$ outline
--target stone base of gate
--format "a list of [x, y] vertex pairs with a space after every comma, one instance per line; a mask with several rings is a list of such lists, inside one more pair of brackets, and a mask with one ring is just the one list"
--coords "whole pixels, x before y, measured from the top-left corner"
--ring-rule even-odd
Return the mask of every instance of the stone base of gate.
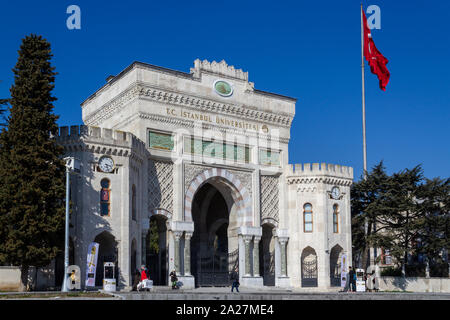
[[254, 287], [260, 288], [258, 287], [262, 288], [264, 284], [263, 283], [263, 277], [258, 277], [246, 276], [242, 276], [240, 280], [240, 286], [247, 288], [256, 288]]
[[[181, 289], [195, 289], [195, 280], [193, 276], [177, 276], [180, 283], [181, 281], [183, 285], [182, 285]], [[171, 282], [169, 284], [171, 287]]]
[[275, 284], [276, 288], [277, 287], [287, 288], [291, 286], [290, 283], [290, 278], [288, 277], [276, 277]]

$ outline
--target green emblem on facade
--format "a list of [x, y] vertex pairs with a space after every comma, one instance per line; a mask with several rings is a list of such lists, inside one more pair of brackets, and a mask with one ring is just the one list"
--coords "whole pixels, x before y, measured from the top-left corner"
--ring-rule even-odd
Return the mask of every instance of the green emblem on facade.
[[221, 159], [226, 160], [233, 160], [238, 162], [250, 163], [250, 148], [247, 146], [235, 145], [223, 143], [202, 140], [185, 137], [184, 140], [184, 153], [187, 154], [198, 155], [208, 157]]
[[233, 92], [233, 90], [232, 86], [228, 83], [222, 80], [219, 80], [214, 83], [214, 88], [217, 93], [222, 96], [231, 96]]
[[173, 138], [171, 134], [167, 134], [149, 131], [149, 147], [155, 149], [159, 149], [169, 151], [173, 150], [174, 146], [174, 143]]
[[259, 149], [259, 160], [261, 165], [274, 166], [280, 166], [281, 162], [280, 161], [280, 152], [267, 150], [263, 149]]

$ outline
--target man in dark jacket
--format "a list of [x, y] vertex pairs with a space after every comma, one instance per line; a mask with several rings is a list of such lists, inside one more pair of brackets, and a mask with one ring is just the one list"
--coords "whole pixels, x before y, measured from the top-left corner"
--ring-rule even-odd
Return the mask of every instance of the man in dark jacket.
[[357, 291], [356, 290], [356, 274], [352, 267], [350, 265], [349, 268], [348, 281], [350, 281], [350, 290], [353, 292]]
[[231, 292], [234, 292], [234, 288], [236, 288], [236, 291], [239, 292], [238, 288], [239, 286], [239, 281], [238, 268], [237, 268], [231, 273], [231, 277], [232, 285]]

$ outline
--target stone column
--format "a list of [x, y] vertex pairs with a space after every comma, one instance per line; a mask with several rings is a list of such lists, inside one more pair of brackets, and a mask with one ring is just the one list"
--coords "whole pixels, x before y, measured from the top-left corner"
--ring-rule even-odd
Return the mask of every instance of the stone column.
[[281, 275], [282, 277], [286, 277], [287, 275], [287, 267], [286, 252], [286, 248], [287, 238], [283, 238], [279, 237], [280, 249], [281, 271]]
[[185, 232], [185, 236], [184, 253], [184, 274], [185, 276], [189, 276], [191, 275], [190, 256], [191, 258], [190, 247], [190, 242], [192, 235], [193, 234], [189, 232]]
[[250, 243], [252, 239], [252, 236], [244, 235], [243, 238], [245, 245], [245, 276], [251, 276], [251, 271], [250, 258], [251, 260], [250, 251]]
[[254, 236], [253, 247], [253, 275], [254, 277], [258, 277], [260, 276], [259, 271], [259, 243], [261, 239], [262, 238], [258, 236]]
[[181, 231], [174, 231], [174, 242], [175, 256], [174, 263], [176, 272], [179, 274], [181, 273], [180, 266], [180, 239], [182, 235], [183, 232]]

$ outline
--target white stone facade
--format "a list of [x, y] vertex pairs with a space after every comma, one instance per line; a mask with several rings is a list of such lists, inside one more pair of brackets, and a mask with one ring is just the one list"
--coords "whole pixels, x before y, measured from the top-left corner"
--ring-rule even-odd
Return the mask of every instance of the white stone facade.
[[[190, 74], [136, 62], [114, 77], [82, 103], [83, 126], [61, 127], [58, 142], [65, 147], [67, 156], [74, 156], [82, 160], [81, 172], [72, 178], [72, 203], [73, 207], [71, 237], [74, 243], [75, 263], [81, 267], [84, 284], [85, 278], [87, 247], [102, 231], [115, 238], [120, 288], [131, 288], [133, 268], [147, 262], [145, 237], [151, 217], [161, 219], [166, 228], [162, 238], [165, 253], [163, 275], [167, 280], [169, 271], [175, 269], [186, 288], [202, 284], [203, 256], [192, 248], [208, 247], [209, 240], [198, 240], [212, 234], [215, 245], [224, 237], [229, 258], [235, 252], [241, 286], [275, 285], [281, 287], [302, 287], [301, 258], [305, 248], [310, 247], [317, 257], [316, 289], [330, 290], [330, 253], [333, 248], [351, 259], [350, 188], [353, 177], [352, 168], [321, 164], [293, 166], [288, 164], [288, 147], [291, 123], [295, 114], [295, 99], [258, 90], [248, 80], [248, 73], [227, 64], [196, 60]], [[101, 183], [106, 178], [109, 182], [109, 216], [100, 215]], [[304, 206], [308, 202], [312, 207], [312, 232], [303, 232]], [[106, 173], [99, 169], [99, 158], [109, 156], [114, 162], [114, 171]], [[334, 233], [333, 210], [333, 205], [338, 205], [338, 230]], [[335, 200], [331, 195], [332, 187], [339, 187], [340, 195]], [[227, 215], [208, 220], [226, 208]], [[227, 230], [219, 237], [223, 224]], [[199, 234], [201, 228], [206, 228], [203, 234]]]

